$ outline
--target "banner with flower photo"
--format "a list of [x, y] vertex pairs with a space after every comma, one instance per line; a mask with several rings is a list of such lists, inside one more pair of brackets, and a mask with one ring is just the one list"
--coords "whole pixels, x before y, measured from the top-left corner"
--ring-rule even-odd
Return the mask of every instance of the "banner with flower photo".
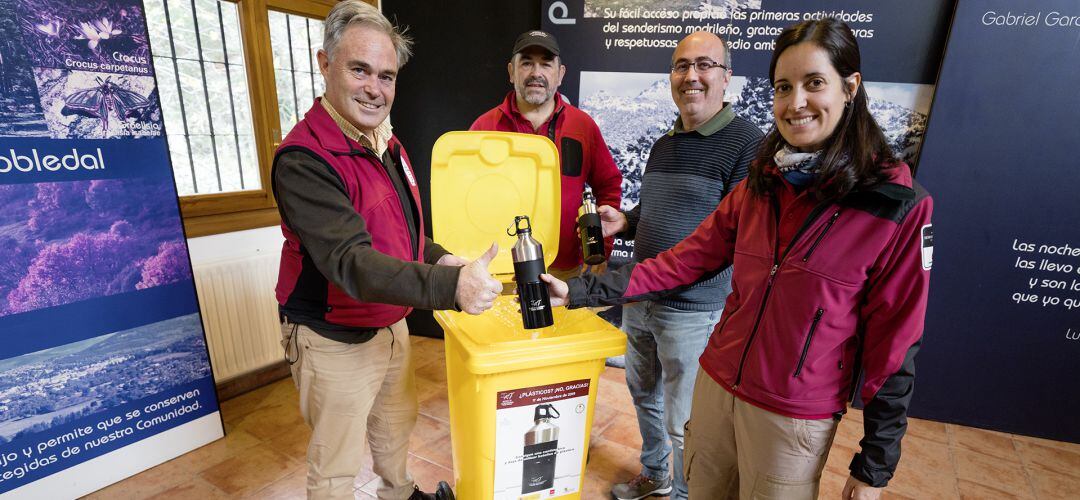
[[149, 47], [144, 9], [140, 0], [0, 0], [0, 342], [0, 497], [74, 497], [95, 490], [221, 437], [223, 431], [181, 222]]

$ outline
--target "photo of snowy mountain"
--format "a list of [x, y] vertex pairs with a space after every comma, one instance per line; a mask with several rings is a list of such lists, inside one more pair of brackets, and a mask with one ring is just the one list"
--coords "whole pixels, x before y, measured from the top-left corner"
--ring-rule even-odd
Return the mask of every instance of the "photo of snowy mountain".
[[11, 358], [0, 360], [0, 443], [7, 443], [22, 435], [44, 431], [52, 427], [126, 403], [157, 394], [211, 375], [199, 314], [195, 313]]
[[[635, 73], [582, 71], [580, 88], [580, 107], [596, 121], [616, 163], [623, 175], [623, 210], [630, 209], [638, 203], [642, 175], [653, 143], [662, 134], [670, 130], [677, 116], [677, 109], [671, 98], [668, 73]], [[870, 110], [898, 156], [912, 165], [916, 161], [922, 143], [934, 87], [929, 85], [871, 82], [863, 82], [870, 100]], [[733, 76], [727, 90], [726, 100], [735, 106], [736, 113], [767, 133], [773, 128], [772, 91], [768, 78]]]
[[926, 85], [880, 82], [863, 82], [870, 100], [870, 111], [878, 123], [896, 154], [906, 162], [914, 166], [918, 159], [926, 129], [929, 112], [934, 92], [934, 85]]
[[580, 108], [590, 115], [596, 122], [623, 177], [623, 189], [622, 210], [628, 210], [638, 203], [641, 179], [652, 145], [660, 135], [670, 130], [677, 116], [677, 110], [671, 97], [667, 74], [581, 72]]

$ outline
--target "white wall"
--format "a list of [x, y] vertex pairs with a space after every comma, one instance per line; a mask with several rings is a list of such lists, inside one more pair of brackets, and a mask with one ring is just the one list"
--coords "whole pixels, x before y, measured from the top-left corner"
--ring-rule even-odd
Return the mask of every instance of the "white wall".
[[189, 249], [193, 266], [197, 267], [226, 260], [269, 254], [279, 254], [284, 240], [279, 226], [268, 227], [194, 238], [188, 240]]

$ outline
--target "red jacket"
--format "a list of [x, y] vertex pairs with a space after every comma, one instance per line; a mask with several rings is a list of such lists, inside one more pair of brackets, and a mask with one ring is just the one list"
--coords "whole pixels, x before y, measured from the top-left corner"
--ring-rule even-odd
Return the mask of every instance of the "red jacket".
[[[721, 322], [717, 325], [700, 360], [702, 368], [719, 384], [744, 401], [776, 413], [798, 418], [823, 418], [845, 410], [848, 397], [854, 393], [866, 404], [867, 440], [852, 466], [855, 476], [874, 485], [884, 485], [895, 468], [914, 376], [913, 359], [922, 336], [932, 251], [932, 198], [911, 177], [909, 168], [902, 164], [890, 169], [891, 181], [873, 190], [852, 193], [839, 202], [820, 203], [808, 192], [797, 195], [785, 181], [773, 196], [754, 196], [743, 181], [689, 237], [657, 257], [603, 276], [571, 281], [571, 306], [644, 300], [709, 277], [732, 264], [732, 293], [728, 296]], [[861, 386], [854, 387], [860, 365], [863, 379]], [[766, 175], [777, 175], [773, 165]]]
[[[577, 218], [585, 183], [591, 187], [597, 200], [597, 205], [608, 205], [618, 209], [620, 205], [622, 177], [596, 124], [585, 112], [565, 102], [560, 94], [555, 93], [554, 130], [551, 134], [551, 118], [534, 131], [531, 123], [520, 114], [516, 103], [515, 92], [511, 91], [500, 105], [483, 114], [471, 125], [470, 130], [498, 131], [545, 135], [555, 143], [559, 152], [561, 164], [561, 196], [562, 202], [559, 246], [557, 256], [551, 267], [557, 269], [568, 269], [580, 266], [583, 262], [580, 239], [577, 234]], [[612, 245], [609, 238], [606, 249], [609, 253]]]
[[[301, 121], [289, 133], [277, 150], [276, 155], [299, 150], [307, 153], [333, 170], [344, 186], [346, 193], [354, 208], [366, 221], [372, 248], [391, 257], [405, 261], [420, 261], [424, 253], [425, 238], [418, 238], [415, 255], [405, 216], [395, 188], [380, 160], [373, 153], [347, 138], [323, 107], [317, 101]], [[283, 246], [276, 295], [280, 304], [337, 325], [370, 328], [386, 327], [405, 317], [413, 309], [407, 306], [359, 301], [325, 278], [306, 256], [304, 247], [298, 236], [283, 219], [282, 230], [286, 240]], [[418, 188], [409, 169], [407, 156], [396, 136], [389, 140], [388, 150], [400, 154], [399, 162], [403, 159], [410, 192], [416, 206], [421, 207]], [[424, 234], [423, 218], [418, 214], [419, 236]]]

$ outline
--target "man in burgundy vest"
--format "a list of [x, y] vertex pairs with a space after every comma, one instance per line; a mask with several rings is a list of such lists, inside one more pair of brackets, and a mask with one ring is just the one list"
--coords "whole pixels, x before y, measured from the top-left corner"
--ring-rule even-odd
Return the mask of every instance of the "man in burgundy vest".
[[396, 75], [411, 54], [411, 42], [376, 9], [358, 0], [348, 0], [333, 7], [324, 24], [324, 47], [316, 54], [327, 89], [286, 137], [276, 152], [271, 180], [279, 204], [285, 241], [276, 291], [282, 321], [283, 344], [299, 393], [301, 414], [313, 429], [307, 452], [307, 489], [309, 498], [353, 498], [355, 475], [360, 471], [365, 439], [371, 447], [374, 471], [380, 478], [377, 494], [380, 499], [411, 500], [454, 498], [444, 482], [435, 495], [420, 492], [406, 469], [409, 437], [417, 416], [417, 403], [405, 317], [413, 308], [462, 310], [475, 315], [491, 307], [502, 286], [485, 269], [497, 250], [494, 246], [473, 262], [452, 255], [426, 237], [418, 188], [405, 150], [393, 134], [388, 116], [394, 99]]
[[[595, 122], [583, 111], [566, 102], [557, 91], [567, 68], [561, 62], [559, 45], [553, 36], [546, 32], [534, 30], [520, 34], [512, 50], [512, 57], [507, 67], [513, 88], [499, 105], [477, 118], [469, 130], [500, 131], [544, 135], [554, 142], [559, 152], [561, 168], [561, 198], [560, 239], [556, 258], [548, 271], [562, 279], [580, 274], [583, 262], [582, 250], [577, 228], [578, 213], [585, 184], [589, 185], [594, 192], [597, 205], [620, 207], [622, 177]], [[606, 254], [611, 252], [611, 238], [605, 244]]]

